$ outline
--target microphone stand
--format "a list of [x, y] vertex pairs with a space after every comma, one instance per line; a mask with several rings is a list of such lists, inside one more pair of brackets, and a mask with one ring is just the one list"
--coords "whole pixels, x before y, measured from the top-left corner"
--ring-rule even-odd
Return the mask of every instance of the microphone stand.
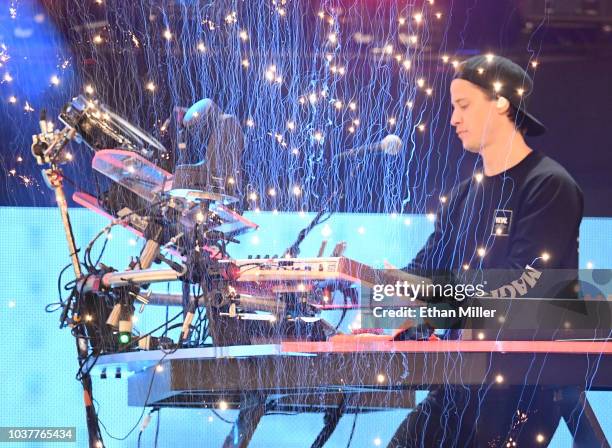
[[313, 220], [304, 228], [300, 231], [297, 238], [293, 244], [287, 248], [283, 254], [283, 258], [287, 257], [294, 258], [298, 256], [300, 252], [299, 246], [314, 227], [328, 220], [331, 216], [333, 212], [329, 212], [329, 215], [325, 219], [321, 220], [322, 216], [326, 211], [329, 200], [324, 206], [317, 214]]

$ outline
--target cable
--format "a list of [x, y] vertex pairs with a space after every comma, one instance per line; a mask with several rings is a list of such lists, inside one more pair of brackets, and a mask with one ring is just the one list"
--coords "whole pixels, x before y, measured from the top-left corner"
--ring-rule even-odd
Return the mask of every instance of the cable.
[[107, 239], [97, 260], [95, 264], [91, 261], [91, 251], [95, 243], [101, 235], [110, 231], [111, 228], [122, 223], [125, 219], [144, 210], [152, 208], [163, 203], [163, 201], [158, 201], [151, 204], [146, 207], [142, 207], [126, 214], [114, 220], [100, 231], [94, 237], [88, 244], [85, 250], [84, 255], [84, 259], [85, 263], [89, 270], [95, 271], [95, 267], [98, 263], [101, 258], [106, 247]]
[[[50, 303], [45, 306], [45, 311], [48, 313], [52, 313], [64, 308], [66, 304], [62, 296], [62, 289], [65, 291], [72, 291], [67, 300], [71, 300], [73, 295], [75, 292], [75, 287], [78, 279], [71, 280], [64, 285], [62, 285], [62, 278], [68, 268], [69, 269], [72, 265], [72, 263], [69, 263], [61, 270], [59, 276], [58, 274], [57, 286], [59, 302], [54, 302]], [[81, 265], [85, 267], [85, 265], [81, 263]]]
[[161, 410], [162, 409], [158, 408], [158, 411], [156, 423], [156, 429], [154, 443], [154, 447], [157, 448], [158, 444], [159, 428], [160, 428]]
[[350, 444], [351, 444], [355, 429], [356, 425], [357, 418], [360, 412], [356, 411], [351, 430], [349, 438], [347, 444], [346, 448], [350, 448]]
[[303, 414], [303, 412], [292, 412], [274, 411], [269, 411], [271, 412], [266, 412], [265, 416], [266, 415], [280, 415], [293, 416]]
[[85, 192], [87, 194], [91, 196], [95, 196], [89, 192], [84, 190], [75, 182], [63, 172], [62, 175], [62, 179], [66, 181], [76, 190], [81, 190]]
[[337, 331], [346, 316], [348, 308], [347, 307], [347, 298], [345, 294], [343, 294], [343, 299], [344, 305], [341, 316], [339, 320], [334, 329], [334, 331]]
[[226, 423], [231, 424], [235, 424], [235, 421], [231, 421], [226, 419], [219, 414], [216, 410], [212, 409], [210, 410], [221, 420]]
[[[45, 311], [49, 313], [54, 312], [63, 307], [64, 305], [64, 301], [62, 295], [62, 286], [61, 282], [63, 275], [66, 271], [68, 269], [73, 265], [69, 263], [61, 270], [59, 275], [58, 277], [57, 286], [58, 292], [59, 302], [47, 304], [46, 308], [45, 306]], [[53, 305], [59, 305], [58, 308], [51, 310], [48, 308]]]
[[157, 363], [153, 369], [151, 380], [148, 389], [146, 396], [144, 400], [145, 405], [143, 407], [141, 414], [133, 427], [129, 431], [125, 436], [121, 437], [116, 437], [110, 434], [108, 430], [100, 418], [99, 421], [100, 424], [108, 436], [113, 439], [118, 441], [122, 441], [127, 439], [133, 432], [138, 426], [146, 412], [146, 404], [150, 396], [152, 390], [152, 386], [157, 372], [157, 367], [160, 366], [169, 353], [165, 353], [162, 357]]
[[[88, 271], [93, 272], [97, 271], [91, 259], [91, 251], [96, 241], [105, 233], [109, 234], [111, 229], [116, 225], [119, 224], [119, 221], [113, 221], [98, 232], [88, 244], [84, 252], [84, 262], [86, 266]], [[108, 242], [108, 236], [106, 240]]]
[[[159, 411], [159, 407], [153, 407], [151, 410], [144, 419], [139, 432], [137, 443], [137, 447], [140, 448], [142, 436], [145, 430], [148, 426], [150, 422], [152, 414], [157, 411]], [[158, 414], [156, 435], [157, 433], [159, 428], [159, 414]], [[157, 435], [156, 436], [156, 441], [157, 439]]]
[[[100, 356], [103, 354], [101, 350], [96, 353], [89, 353], [87, 357], [79, 367], [75, 379], [80, 380], [84, 374], [88, 374], [96, 364]], [[117, 350], [117, 353], [122, 352], [136, 344], [137, 345], [138, 341], [148, 336], [157, 331], [179, 317], [183, 313], [180, 312], [168, 321], [165, 322], [153, 330], [134, 339], [128, 345]], [[92, 356], [95, 356], [94, 360], [86, 371], [84, 369]], [[71, 329], [72, 335], [76, 337], [74, 332], [79, 325], [86, 325], [82, 322]], [[177, 328], [183, 324], [177, 324], [168, 328], [170, 329]], [[91, 341], [92, 336], [86, 335], [88, 336], [79, 336]], [[175, 351], [165, 352], [165, 356]], [[102, 335], [99, 335], [100, 339], [104, 339]]]
[[106, 238], [98, 256], [94, 265], [93, 265], [94, 267], [97, 266], [101, 259], [103, 255], [106, 248], [107, 244], [109, 240], [110, 239]]
[[[135, 344], [137, 345], [138, 341], [139, 341], [157, 331], [171, 322], [175, 320], [182, 315], [182, 310], [172, 318], [149, 332], [142, 335], [137, 338], [131, 340], [129, 344], [122, 348], [120, 348], [118, 352], [124, 351], [130, 348]], [[167, 331], [182, 325], [183, 324], [177, 324], [168, 328], [164, 333], [164, 335]]]

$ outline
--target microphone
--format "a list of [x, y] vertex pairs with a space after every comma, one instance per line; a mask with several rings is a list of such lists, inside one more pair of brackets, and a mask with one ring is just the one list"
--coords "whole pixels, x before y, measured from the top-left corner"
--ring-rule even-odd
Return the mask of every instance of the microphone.
[[375, 143], [363, 145], [338, 154], [336, 157], [341, 158], [360, 156], [370, 152], [377, 153], [381, 152], [385, 154], [394, 156], [398, 155], [402, 147], [402, 140], [396, 134], [389, 134], [380, 141]]

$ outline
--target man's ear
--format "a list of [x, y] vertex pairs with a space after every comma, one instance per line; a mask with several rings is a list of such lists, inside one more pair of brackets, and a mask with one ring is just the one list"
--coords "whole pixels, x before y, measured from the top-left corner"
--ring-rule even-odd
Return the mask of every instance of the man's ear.
[[506, 114], [510, 106], [510, 104], [507, 98], [501, 96], [497, 99], [496, 104], [496, 108], [499, 114]]

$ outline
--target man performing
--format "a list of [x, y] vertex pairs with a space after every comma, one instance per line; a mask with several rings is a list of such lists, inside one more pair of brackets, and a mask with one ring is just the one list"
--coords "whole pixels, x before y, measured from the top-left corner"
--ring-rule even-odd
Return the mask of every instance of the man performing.
[[[434, 231], [425, 245], [406, 269], [412, 271], [444, 270], [454, 272], [471, 269], [524, 269], [526, 265], [549, 269], [578, 269], [578, 234], [583, 212], [582, 192], [573, 179], [560, 164], [527, 146], [524, 136], [537, 136], [545, 132], [544, 126], [527, 111], [526, 101], [532, 92], [533, 82], [523, 69], [506, 58], [488, 55], [472, 57], [459, 65], [450, 88], [453, 109], [451, 123], [466, 150], [480, 155], [482, 166], [473, 176], [457, 185], [450, 193], [438, 212]], [[400, 425], [388, 446], [392, 448], [405, 447], [467, 447], [546, 446], [555, 432], [560, 416], [553, 402], [553, 390], [543, 388], [493, 388], [489, 390], [455, 386], [443, 386], [432, 389], [426, 398]]]

